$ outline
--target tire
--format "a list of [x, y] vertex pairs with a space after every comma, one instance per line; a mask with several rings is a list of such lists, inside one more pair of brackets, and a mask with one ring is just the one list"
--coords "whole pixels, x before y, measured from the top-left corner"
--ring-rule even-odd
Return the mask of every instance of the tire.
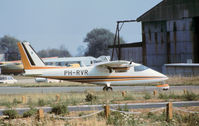
[[103, 86], [103, 91], [106, 91], [107, 89], [106, 85], [104, 88]]
[[106, 91], [112, 91], [113, 90], [112, 87], [108, 87], [107, 86]]

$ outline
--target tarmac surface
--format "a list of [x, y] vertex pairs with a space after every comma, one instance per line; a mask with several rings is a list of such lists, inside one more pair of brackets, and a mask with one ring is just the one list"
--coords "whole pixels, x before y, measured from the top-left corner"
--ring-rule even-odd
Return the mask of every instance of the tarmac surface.
[[[32, 93], [58, 93], [75, 92], [83, 92], [89, 90], [98, 91], [102, 91], [103, 87], [102, 86], [90, 87], [81, 87], [77, 86], [79, 87], [26, 87], [0, 87], [0, 94], [15, 94]], [[112, 86], [114, 92], [115, 91], [125, 91], [142, 92], [150, 92], [154, 90], [161, 90], [161, 89], [154, 86]], [[169, 92], [170, 91], [183, 91], [184, 89], [189, 90], [199, 90], [199, 86], [170, 86]]]

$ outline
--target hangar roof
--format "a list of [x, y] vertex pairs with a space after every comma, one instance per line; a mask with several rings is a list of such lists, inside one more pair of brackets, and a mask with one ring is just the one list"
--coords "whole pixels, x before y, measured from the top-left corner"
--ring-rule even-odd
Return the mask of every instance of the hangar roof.
[[151, 9], [139, 17], [138, 16], [137, 21], [144, 21], [142, 22], [151, 21], [158, 21], [169, 20], [180, 19], [187, 18], [198, 17], [199, 15], [199, 0], [164, 0], [162, 1]]

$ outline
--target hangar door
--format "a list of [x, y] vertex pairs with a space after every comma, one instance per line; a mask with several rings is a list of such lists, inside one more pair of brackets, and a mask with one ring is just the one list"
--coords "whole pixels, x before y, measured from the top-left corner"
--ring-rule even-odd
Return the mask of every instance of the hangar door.
[[194, 63], [199, 63], [199, 17], [195, 17], [194, 19], [193, 17], [193, 53]]

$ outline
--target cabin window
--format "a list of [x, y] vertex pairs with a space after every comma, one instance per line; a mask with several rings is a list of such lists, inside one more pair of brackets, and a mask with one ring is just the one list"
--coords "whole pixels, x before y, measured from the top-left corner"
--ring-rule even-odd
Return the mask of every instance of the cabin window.
[[53, 63], [51, 62], [45, 62], [45, 65], [53, 65]]
[[138, 65], [140, 66], [135, 66], [134, 69], [135, 72], [142, 71], [146, 70], [147, 69], [149, 68], [143, 65]]
[[56, 66], [61, 66], [61, 62], [56, 62]]
[[65, 66], [65, 62], [60, 62], [60, 66]]
[[8, 78], [4, 77], [0, 77], [0, 80], [6, 80]]

